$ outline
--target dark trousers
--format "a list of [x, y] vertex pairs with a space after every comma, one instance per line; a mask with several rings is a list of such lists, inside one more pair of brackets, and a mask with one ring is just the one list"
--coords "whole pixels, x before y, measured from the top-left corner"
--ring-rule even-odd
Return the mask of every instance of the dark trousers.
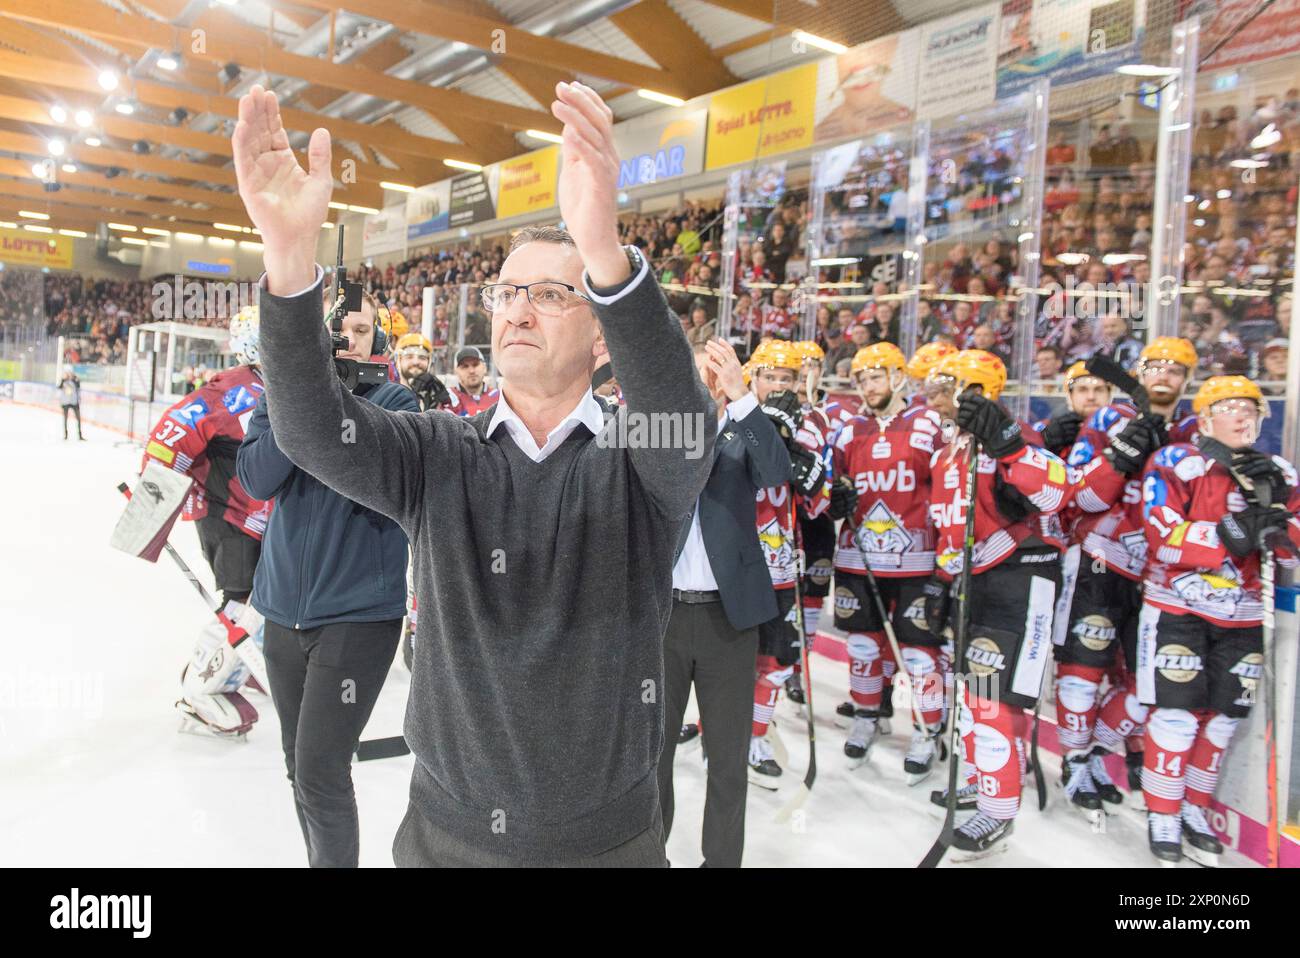
[[70, 412], [75, 415], [77, 425], [78, 439], [83, 438], [79, 404], [77, 405], [62, 405], [64, 438], [68, 439], [68, 416]]
[[665, 841], [672, 826], [674, 812], [673, 765], [676, 746], [692, 682], [696, 690], [703, 732], [707, 743], [708, 766], [702, 842], [703, 857], [710, 867], [740, 867], [743, 850], [748, 778], [747, 765], [752, 726], [753, 699], [758, 638], [758, 629], [735, 630], [730, 624], [721, 603], [688, 604], [675, 601], [665, 637], [665, 742], [657, 770]]
[[359, 854], [359, 825], [351, 774], [352, 755], [377, 699], [397, 647], [401, 619], [370, 623], [335, 623], [301, 631], [266, 620], [264, 650], [273, 701], [279, 717], [288, 778], [293, 786], [295, 805], [312, 867], [357, 867]]
[[[394, 838], [393, 855], [396, 867], [517, 867], [519, 862], [483, 847], [470, 845], [430, 823], [413, 804], [408, 804], [408, 810]], [[661, 868], [666, 866], [664, 851], [664, 832], [657, 819], [651, 827], [619, 845], [593, 856], [565, 861], [528, 863], [533, 867], [623, 868]]]

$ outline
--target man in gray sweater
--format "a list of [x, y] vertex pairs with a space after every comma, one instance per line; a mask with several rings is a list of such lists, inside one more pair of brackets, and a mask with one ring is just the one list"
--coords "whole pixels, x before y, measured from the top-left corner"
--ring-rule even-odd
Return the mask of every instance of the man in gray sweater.
[[[688, 345], [645, 262], [617, 242], [616, 198], [619, 163], [612, 136], [612, 112], [589, 87], [560, 83], [551, 111], [564, 123], [560, 205], [566, 228], [521, 232], [484, 304], [491, 311], [493, 352], [506, 381], [498, 406], [471, 417], [391, 412], [357, 400], [337, 381], [324, 328], [315, 244], [332, 190], [329, 134], [320, 128], [311, 135], [305, 172], [289, 147], [274, 94], [256, 86], [241, 100], [233, 144], [240, 194], [264, 242], [261, 348], [271, 420], [279, 445], [291, 460], [341, 494], [399, 522], [412, 542], [420, 614], [405, 734], [416, 759], [407, 814], [393, 845], [398, 865], [664, 865], [655, 767], [663, 738], [662, 638], [671, 608], [673, 552], [678, 530], [708, 478], [714, 437], [712, 404], [694, 369]], [[608, 423], [590, 392], [591, 372], [609, 358], [628, 402]], [[674, 442], [646, 441], [648, 424]]]

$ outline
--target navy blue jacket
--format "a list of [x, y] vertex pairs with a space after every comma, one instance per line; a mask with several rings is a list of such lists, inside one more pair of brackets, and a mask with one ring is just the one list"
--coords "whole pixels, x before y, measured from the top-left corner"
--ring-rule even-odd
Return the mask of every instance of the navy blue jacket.
[[[261, 556], [255, 572], [251, 603], [266, 618], [284, 627], [307, 629], [334, 622], [370, 622], [401, 618], [406, 613], [408, 548], [407, 536], [395, 522], [344, 497], [294, 465], [275, 443], [264, 394], [250, 421], [237, 458], [237, 475], [244, 489], [256, 499], [276, 499], [263, 538]], [[357, 395], [387, 410], [420, 412], [417, 398], [408, 388], [394, 383], [384, 383]], [[347, 455], [340, 443], [339, 455]]]

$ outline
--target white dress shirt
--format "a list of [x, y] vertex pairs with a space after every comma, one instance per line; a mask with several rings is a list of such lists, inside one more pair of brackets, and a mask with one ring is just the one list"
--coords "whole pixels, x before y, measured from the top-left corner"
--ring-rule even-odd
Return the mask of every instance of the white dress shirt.
[[601, 405], [589, 389], [569, 414], [553, 429], [548, 433], [545, 444], [539, 448], [531, 433], [515, 411], [510, 406], [503, 391], [493, 409], [493, 414], [487, 428], [487, 435], [491, 437], [499, 426], [504, 426], [512, 439], [521, 451], [535, 462], [541, 462], [559, 447], [578, 425], [584, 425], [596, 436], [604, 426], [604, 413]]
[[[718, 587], [708, 556], [702, 533], [699, 515], [699, 502], [698, 498], [691, 518], [691, 526], [683, 548], [673, 568], [673, 588], [686, 591], [717, 591]], [[717, 431], [721, 433], [727, 420], [737, 422], [758, 407], [757, 398], [749, 392], [743, 398], [727, 404], [725, 415], [719, 417]]]

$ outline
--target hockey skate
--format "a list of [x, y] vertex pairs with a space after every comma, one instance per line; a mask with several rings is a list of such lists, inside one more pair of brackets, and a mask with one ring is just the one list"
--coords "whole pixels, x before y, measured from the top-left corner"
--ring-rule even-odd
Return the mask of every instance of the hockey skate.
[[682, 725], [679, 732], [677, 743], [679, 747], [690, 744], [697, 745], [701, 745], [702, 741], [700, 738], [700, 727], [698, 723], [688, 723]]
[[800, 673], [794, 671], [784, 684], [787, 699], [792, 703], [798, 706], [801, 714], [806, 700], [802, 685]]
[[1182, 843], [1182, 824], [1180, 816], [1148, 812], [1148, 830], [1149, 846], [1152, 853], [1160, 862], [1163, 867], [1174, 867], [1183, 858]]
[[844, 752], [849, 760], [849, 767], [854, 770], [865, 763], [873, 746], [879, 735], [878, 717], [873, 713], [866, 710], [860, 710], [849, 731], [844, 747]]
[[224, 729], [205, 721], [195, 709], [182, 699], [176, 702], [175, 706], [181, 717], [178, 732], [208, 738], [219, 739], [240, 744], [247, 744], [247, 734], [256, 718], [256, 712], [253, 713], [253, 720], [230, 729]]
[[1223, 849], [1222, 843], [1214, 834], [1206, 818], [1204, 809], [1185, 800], [1182, 805], [1181, 815], [1182, 833], [1187, 858], [1203, 867], [1218, 868]]
[[1105, 758], [1109, 754], [1102, 746], [1095, 746], [1087, 759], [1087, 768], [1096, 792], [1101, 800], [1103, 811], [1107, 814], [1114, 814], [1124, 803], [1124, 795], [1110, 777], [1105, 767]]
[[775, 792], [779, 787], [779, 778], [783, 775], [783, 770], [776, 760], [771, 746], [766, 738], [756, 736], [751, 738], [748, 761], [749, 767], [748, 779], [751, 784]]
[[908, 786], [917, 786], [930, 776], [935, 763], [936, 753], [947, 752], [944, 743], [938, 740], [939, 727], [936, 725], [929, 728], [914, 727], [910, 743], [904, 759], [904, 768]]
[[1006, 839], [1012, 832], [1014, 827], [1014, 819], [996, 819], [982, 812], [979, 812], [954, 829], [952, 847], [953, 854], [952, 861], [956, 864], [977, 861], [1006, 851], [1008, 845]]
[[1089, 754], [1084, 752], [1069, 753], [1062, 763], [1061, 786], [1072, 807], [1084, 815], [1096, 831], [1105, 831], [1105, 814], [1102, 808], [1102, 801], [1093, 783], [1089, 769]]

